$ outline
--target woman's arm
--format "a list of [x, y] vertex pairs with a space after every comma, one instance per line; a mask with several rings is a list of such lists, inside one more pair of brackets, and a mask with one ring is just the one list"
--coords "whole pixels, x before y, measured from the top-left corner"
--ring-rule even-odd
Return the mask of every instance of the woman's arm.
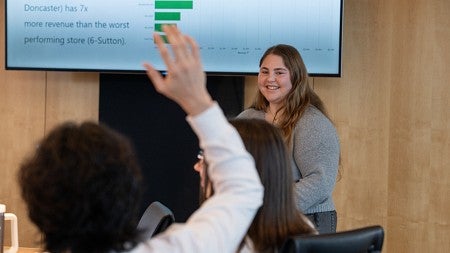
[[215, 190], [214, 196], [207, 200], [188, 220], [185, 224], [175, 224], [155, 238], [148, 240], [145, 244], [141, 244], [132, 252], [168, 252], [172, 253], [183, 252], [201, 253], [222, 252], [235, 252], [262, 202], [263, 194], [263, 189], [252, 157], [246, 150], [238, 133], [228, 122], [217, 103], [213, 102], [206, 88], [206, 79], [201, 65], [200, 56], [197, 45], [193, 39], [180, 33], [175, 26], [164, 26], [163, 28], [171, 45], [171, 54], [159, 35], [155, 33], [155, 41], [167, 66], [168, 71], [165, 78], [149, 64], [145, 64], [148, 76], [152, 81], [156, 90], [179, 104], [188, 115], [187, 120], [198, 137], [202, 148], [208, 159], [208, 171]]
[[335, 185], [339, 162], [339, 142], [336, 130], [332, 123], [321, 113], [316, 108], [309, 108], [305, 113], [296, 126], [293, 141], [293, 155], [295, 163], [300, 172], [302, 177], [295, 185], [295, 190], [299, 207], [303, 212], [308, 213], [322, 211], [320, 208], [327, 208], [326, 206], [318, 207], [319, 204], [328, 205], [333, 205], [331, 198]]

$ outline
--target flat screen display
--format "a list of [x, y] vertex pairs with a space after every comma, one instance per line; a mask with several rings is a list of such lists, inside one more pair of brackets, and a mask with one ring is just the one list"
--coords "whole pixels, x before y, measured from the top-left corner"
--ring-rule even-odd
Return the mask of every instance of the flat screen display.
[[160, 57], [152, 37], [154, 32], [164, 35], [161, 29], [162, 24], [173, 24], [196, 39], [200, 47], [204, 68], [209, 74], [248, 75], [257, 74], [259, 70], [259, 59], [267, 48], [276, 44], [289, 44], [297, 48], [303, 57], [309, 73], [313, 76], [341, 76], [341, 49], [343, 0], [141, 0], [21, 0], [6, 0], [6, 69], [29, 70], [95, 71], [104, 72], [143, 72], [142, 62], [149, 61], [160, 71], [165, 72], [165, 66]]

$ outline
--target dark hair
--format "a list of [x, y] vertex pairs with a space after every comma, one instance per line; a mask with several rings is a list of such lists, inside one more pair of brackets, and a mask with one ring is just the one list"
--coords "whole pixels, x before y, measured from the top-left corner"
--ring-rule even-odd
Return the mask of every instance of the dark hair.
[[[288, 156], [287, 150], [281, 133], [279, 129], [264, 120], [258, 119], [233, 119], [229, 121], [238, 131], [248, 152], [253, 156], [257, 170], [264, 188], [264, 194], [263, 205], [258, 211], [249, 229], [247, 234], [252, 241], [254, 247], [257, 252], [274, 252], [274, 250], [279, 248], [288, 236], [302, 234], [311, 234], [316, 232], [306, 221], [306, 217], [296, 208], [293, 191], [294, 182]], [[212, 184], [205, 184], [206, 187]]]
[[33, 156], [25, 160], [21, 165], [18, 176], [22, 196], [28, 207], [29, 216], [43, 234], [43, 242], [46, 250], [53, 253], [68, 251], [74, 253], [121, 251], [133, 248], [138, 242], [139, 234], [136, 229], [138, 218], [138, 210], [142, 191], [141, 182], [141, 172], [132, 147], [128, 139], [108, 127], [90, 122], [86, 122], [79, 125], [72, 123], [65, 123], [52, 130], [40, 143]]

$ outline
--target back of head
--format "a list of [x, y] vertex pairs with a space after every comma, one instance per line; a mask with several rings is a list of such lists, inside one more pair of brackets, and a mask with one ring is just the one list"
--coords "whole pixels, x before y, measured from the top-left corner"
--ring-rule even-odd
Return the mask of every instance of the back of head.
[[246, 148], [254, 158], [256, 166], [264, 188], [264, 201], [249, 229], [248, 234], [258, 252], [271, 251], [282, 246], [281, 245], [288, 236], [299, 234], [309, 234], [315, 232], [305, 220], [301, 213], [297, 209], [294, 201], [293, 188], [294, 183], [291, 169], [289, 163], [288, 153], [280, 130], [264, 120], [256, 119], [234, 119], [229, 122], [238, 130]]
[[82, 252], [107, 252], [111, 250], [121, 250], [133, 247], [137, 242], [136, 225], [138, 221], [138, 208], [141, 192], [141, 172], [132, 148], [127, 139], [111, 129], [95, 123], [86, 122], [79, 125], [72, 123], [65, 123], [52, 130], [39, 144], [34, 154], [23, 162], [20, 168], [18, 176], [23, 198], [28, 206], [29, 217], [37, 226], [43, 234], [45, 249], [52, 253], [69, 251], [73, 253]]

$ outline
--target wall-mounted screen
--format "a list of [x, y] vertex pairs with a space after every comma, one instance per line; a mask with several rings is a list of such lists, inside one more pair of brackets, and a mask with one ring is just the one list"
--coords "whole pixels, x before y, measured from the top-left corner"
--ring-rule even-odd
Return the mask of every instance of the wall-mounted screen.
[[165, 71], [165, 66], [161, 60], [152, 38], [153, 32], [163, 33], [160, 27], [164, 24], [173, 24], [196, 39], [200, 47], [204, 68], [210, 74], [248, 75], [257, 74], [259, 70], [259, 60], [265, 49], [275, 44], [289, 44], [295, 46], [302, 55], [309, 72], [313, 76], [341, 76], [341, 49], [343, 0], [141, 0], [76, 0], [6, 0], [6, 69], [29, 70], [95, 71], [104, 72], [143, 72], [142, 62], [149, 61], [161, 71]]

